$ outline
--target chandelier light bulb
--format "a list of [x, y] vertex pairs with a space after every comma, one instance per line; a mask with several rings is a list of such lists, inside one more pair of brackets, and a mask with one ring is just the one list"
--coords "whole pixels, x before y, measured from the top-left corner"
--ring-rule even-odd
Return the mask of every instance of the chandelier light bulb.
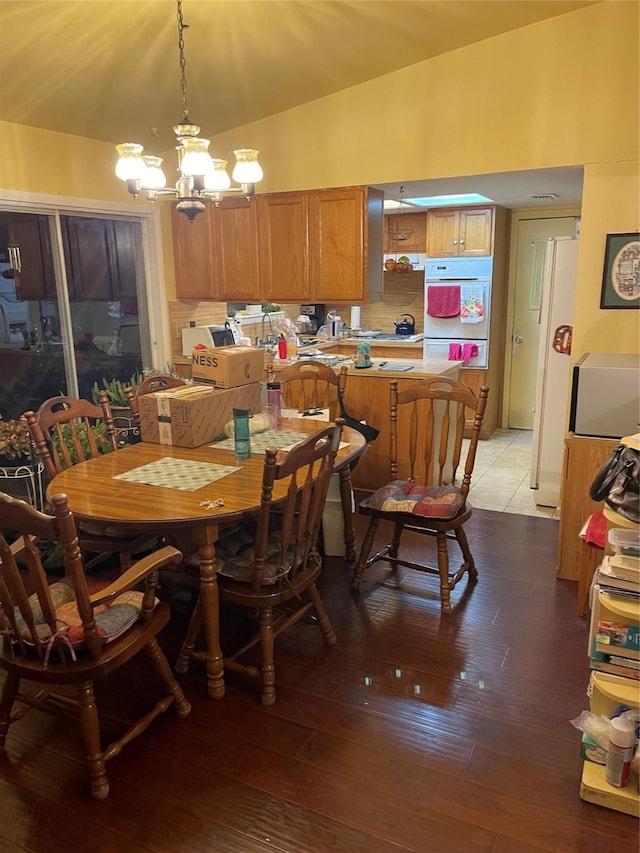
[[140, 180], [145, 176], [146, 166], [142, 156], [143, 146], [135, 143], [123, 143], [115, 146], [119, 156], [116, 166], [115, 172], [117, 177], [123, 181]]
[[208, 152], [209, 140], [201, 138], [183, 138], [181, 142], [183, 149], [181, 163], [181, 170], [183, 174], [190, 176], [205, 176], [213, 170], [212, 160]]
[[232, 174], [233, 179], [238, 183], [243, 184], [255, 184], [262, 180], [263, 176], [263, 171], [258, 161], [258, 150], [254, 149], [239, 149], [234, 151], [237, 161]]
[[226, 169], [227, 165], [227, 161], [223, 159], [212, 158], [213, 169], [205, 175], [204, 184], [205, 189], [212, 192], [223, 191], [229, 189], [231, 182], [230, 178]]
[[166, 177], [162, 169], [162, 158], [154, 155], [145, 155], [142, 158], [146, 166], [146, 171], [144, 175], [141, 179], [141, 188], [147, 190], [160, 190], [165, 188], [166, 184]]

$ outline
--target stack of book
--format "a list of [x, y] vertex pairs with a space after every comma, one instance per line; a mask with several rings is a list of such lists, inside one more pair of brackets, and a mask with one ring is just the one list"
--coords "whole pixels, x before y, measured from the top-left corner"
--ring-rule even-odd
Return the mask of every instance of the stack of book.
[[625, 552], [605, 556], [594, 576], [589, 653], [592, 669], [606, 672], [628, 678], [640, 680], [640, 555], [627, 548]]

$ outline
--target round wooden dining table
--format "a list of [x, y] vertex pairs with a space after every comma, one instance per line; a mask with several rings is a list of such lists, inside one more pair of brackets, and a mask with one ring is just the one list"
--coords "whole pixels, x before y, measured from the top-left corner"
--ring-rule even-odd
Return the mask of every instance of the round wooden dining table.
[[[260, 503], [264, 453], [253, 449], [249, 459], [236, 461], [233, 447], [217, 447], [214, 443], [192, 448], [146, 442], [141, 442], [75, 465], [58, 474], [47, 486], [47, 496], [64, 493], [77, 520], [119, 529], [128, 534], [134, 531], [154, 533], [158, 535], [189, 534], [199, 553], [200, 592], [206, 641], [207, 692], [211, 698], [218, 699], [224, 696], [224, 670], [219, 638], [219, 608], [215, 561], [215, 544], [220, 529], [257, 511]], [[358, 431], [344, 427], [335, 467], [336, 472], [346, 472], [351, 464], [365, 450], [366, 442]], [[307, 418], [284, 419], [278, 432], [307, 436], [326, 426], [326, 422]], [[273, 500], [285, 499], [286, 481], [275, 481]], [[200, 481], [212, 476], [219, 477], [200, 486]], [[188, 463], [205, 463], [205, 467]]]

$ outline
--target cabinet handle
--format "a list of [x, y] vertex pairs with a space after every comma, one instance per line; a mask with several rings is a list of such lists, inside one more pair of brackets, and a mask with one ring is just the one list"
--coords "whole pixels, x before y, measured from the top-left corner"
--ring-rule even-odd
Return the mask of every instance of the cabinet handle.
[[460, 245], [464, 245], [465, 243], [465, 241], [464, 240], [460, 240]]
[[458, 240], [456, 239], [454, 239], [453, 244], [456, 245], [458, 244]]

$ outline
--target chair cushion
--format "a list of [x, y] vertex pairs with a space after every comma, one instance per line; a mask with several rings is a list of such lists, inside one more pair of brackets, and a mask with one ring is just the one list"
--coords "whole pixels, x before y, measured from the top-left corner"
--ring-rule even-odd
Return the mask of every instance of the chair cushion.
[[[222, 576], [233, 580], [247, 583], [251, 582], [255, 556], [253, 542], [247, 544], [245, 536], [241, 536], [238, 541], [240, 546], [234, 552], [234, 542], [232, 537], [228, 537], [224, 543], [224, 548], [217, 548], [215, 564], [217, 573]], [[282, 562], [281, 549], [281, 543], [278, 533], [271, 537], [267, 545], [267, 555], [263, 569], [262, 584], [271, 585], [276, 583], [290, 572], [293, 559], [293, 552], [288, 553]]]
[[448, 519], [453, 518], [460, 512], [465, 502], [459, 488], [451, 485], [435, 486], [423, 486], [407, 481], [398, 480], [387, 484], [368, 497], [363, 503], [369, 508], [383, 512], [394, 512], [419, 515], [424, 517]]
[[[110, 604], [99, 605], [94, 608], [94, 616], [98, 635], [105, 644], [116, 639], [136, 622], [139, 617], [142, 608], [143, 592], [128, 591], [115, 598]], [[81, 646], [84, 641], [84, 630], [77, 606], [73, 586], [62, 581], [51, 584], [49, 588], [55, 611], [58, 630], [63, 632], [73, 647]], [[51, 631], [44, 618], [37, 596], [33, 594], [29, 599], [34, 621], [39, 638], [43, 643], [51, 637]], [[19, 635], [27, 642], [30, 638], [30, 632], [17, 607], [15, 617]], [[97, 591], [99, 586], [91, 591]]]

